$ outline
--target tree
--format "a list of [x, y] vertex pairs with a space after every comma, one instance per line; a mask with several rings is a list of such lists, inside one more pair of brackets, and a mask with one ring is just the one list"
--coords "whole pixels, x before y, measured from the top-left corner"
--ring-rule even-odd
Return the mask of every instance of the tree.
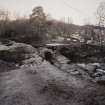
[[9, 11], [8, 11], [1, 9], [0, 10], [0, 20], [5, 20], [3, 21], [8, 20], [9, 20], [9, 15], [10, 15]]
[[97, 9], [96, 16], [97, 14], [98, 25], [100, 26], [104, 26], [105, 24], [105, 2], [101, 2], [98, 7]]
[[104, 37], [102, 33], [103, 32], [103, 28], [105, 25], [105, 2], [101, 2], [98, 7], [97, 10], [96, 14], [97, 18], [98, 23], [97, 21], [99, 28], [99, 37], [98, 35], [99, 40], [99, 44], [102, 45], [103, 43], [104, 38], [102, 37]]
[[32, 11], [32, 14], [30, 16], [30, 23], [32, 27], [34, 36], [35, 36], [36, 40], [43, 41], [45, 39], [47, 30], [47, 26], [46, 22], [47, 24], [46, 19], [46, 13], [45, 15], [43, 8], [41, 6], [37, 6], [39, 7], [35, 7]]
[[41, 23], [41, 20], [46, 20], [46, 16], [44, 12], [42, 7], [41, 6], [37, 6], [39, 7], [35, 7], [32, 11], [32, 15], [31, 13], [30, 18], [31, 20], [40, 21]]
[[7, 26], [9, 23], [9, 19], [10, 13], [8, 11], [1, 9], [0, 10], [0, 37], [5, 35], [5, 34], [7, 30]]

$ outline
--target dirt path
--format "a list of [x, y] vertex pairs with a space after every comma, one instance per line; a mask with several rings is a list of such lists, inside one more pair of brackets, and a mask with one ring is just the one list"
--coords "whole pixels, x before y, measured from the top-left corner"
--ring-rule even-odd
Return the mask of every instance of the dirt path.
[[24, 68], [0, 74], [0, 105], [105, 105], [105, 90], [103, 86], [99, 86], [83, 79], [74, 77], [67, 74], [59, 70], [55, 67], [51, 65], [47, 62], [43, 62], [40, 66], [41, 67], [32, 66], [34, 67], [30, 68], [37, 71], [37, 73], [32, 73], [32, 69], [31, 71], [29, 66], [29, 68]]
[[1, 81], [0, 83], [2, 87], [0, 87], [0, 93], [1, 91], [0, 98], [0, 105], [43, 105], [43, 104], [45, 101], [45, 97], [44, 97], [39, 94], [40, 90], [40, 89], [44, 87], [45, 83], [37, 73], [36, 75], [31, 73], [31, 72], [23, 70], [14, 70], [16, 71], [12, 71], [8, 73], [1, 74], [1, 78], [0, 81]]

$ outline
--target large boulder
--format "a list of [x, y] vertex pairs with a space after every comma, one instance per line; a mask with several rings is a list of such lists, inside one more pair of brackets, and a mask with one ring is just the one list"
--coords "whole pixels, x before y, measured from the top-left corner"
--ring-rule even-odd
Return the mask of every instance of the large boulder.
[[32, 54], [36, 52], [35, 48], [30, 45], [22, 43], [17, 43], [15, 42], [11, 45], [5, 45], [1, 44], [0, 47], [0, 59], [5, 61], [19, 63], [23, 60], [28, 58], [31, 57]]

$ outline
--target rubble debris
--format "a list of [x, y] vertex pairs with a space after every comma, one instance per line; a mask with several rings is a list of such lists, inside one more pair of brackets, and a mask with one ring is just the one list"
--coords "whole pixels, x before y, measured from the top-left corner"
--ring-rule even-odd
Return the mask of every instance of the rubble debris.
[[94, 81], [97, 83], [102, 84], [100, 85], [105, 85], [105, 75], [103, 76], [96, 77]]

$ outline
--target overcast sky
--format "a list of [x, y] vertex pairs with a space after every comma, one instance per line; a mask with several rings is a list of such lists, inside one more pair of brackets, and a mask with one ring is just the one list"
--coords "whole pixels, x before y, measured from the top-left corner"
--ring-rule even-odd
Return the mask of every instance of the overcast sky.
[[78, 24], [84, 24], [84, 23], [89, 21], [93, 23], [95, 23], [95, 17], [94, 19], [95, 12], [98, 6], [101, 1], [105, 1], [105, 0], [0, 0], [0, 8], [7, 9], [11, 12], [14, 13], [15, 13], [19, 15], [28, 15], [30, 14], [32, 9], [36, 6], [42, 6], [44, 7], [44, 11], [48, 14], [49, 14], [54, 18], [64, 20], [64, 17], [71, 17], [73, 19], [73, 23]]

